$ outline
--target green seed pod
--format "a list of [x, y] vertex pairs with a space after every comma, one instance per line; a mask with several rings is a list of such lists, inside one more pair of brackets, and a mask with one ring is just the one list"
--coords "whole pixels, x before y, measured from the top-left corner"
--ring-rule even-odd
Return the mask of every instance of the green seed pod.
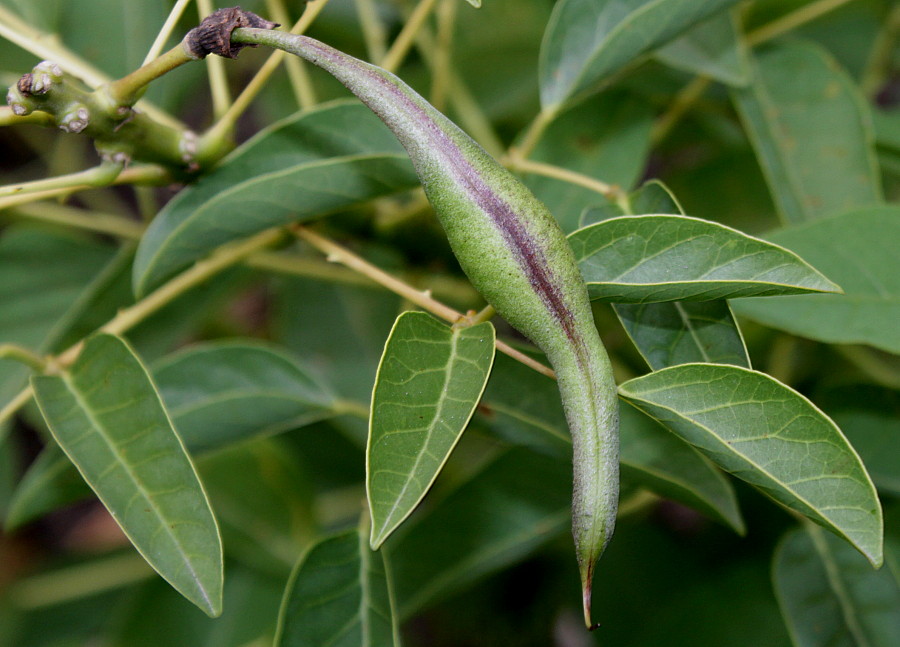
[[293, 53], [330, 72], [381, 118], [405, 146], [457, 258], [472, 283], [502, 317], [542, 349], [555, 369], [573, 441], [574, 461], [573, 532], [582, 581], [585, 622], [590, 626], [590, 597], [594, 564], [613, 534], [619, 490], [617, 391], [609, 361], [596, 329], [586, 288], [565, 236], [546, 207], [526, 187], [461, 130], [394, 75], [309, 38], [271, 30], [236, 29], [231, 38], [236, 43], [267, 45]]

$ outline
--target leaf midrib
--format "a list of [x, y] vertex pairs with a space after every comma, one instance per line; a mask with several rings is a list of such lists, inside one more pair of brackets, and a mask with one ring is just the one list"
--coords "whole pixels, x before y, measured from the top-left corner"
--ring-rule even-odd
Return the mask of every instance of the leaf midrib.
[[[743, 460], [758, 472], [785, 489], [790, 489], [786, 485], [753, 460], [745, 455], [737, 452], [732, 446], [718, 436], [705, 425], [682, 414], [678, 411], [660, 403], [642, 399], [635, 394], [629, 399], [639, 402], [644, 402], [669, 412], [676, 417], [686, 421], [700, 429], [716, 441], [727, 451]], [[790, 490], [793, 496], [817, 516], [826, 519], [833, 528], [838, 531], [839, 535], [856, 547], [860, 548], [857, 543], [853, 540], [827, 516], [821, 512], [801, 495]], [[669, 428], [664, 422], [652, 414], [641, 409], [644, 413], [658, 422], [665, 427]], [[623, 397], [628, 398], [623, 390], [621, 386], [619, 390]], [[739, 367], [731, 367], [750, 372], [757, 372]], [[856, 506], [851, 507], [865, 513], [865, 510]], [[654, 391], [647, 391], [650, 393], [665, 390], [665, 388], [661, 388]], [[865, 532], [871, 535], [871, 530]]]
[[[158, 524], [178, 549], [178, 554], [191, 577], [209, 610], [214, 608], [206, 590], [192, 564], [186, 555], [183, 545], [173, 533], [157, 505], [126, 461], [120, 459], [115, 445], [110, 441], [106, 428], [99, 420], [94, 417], [92, 410], [86, 401], [82, 398], [79, 390], [72, 380], [72, 376], [68, 373], [61, 373], [60, 378], [97, 433], [109, 449], [114, 461], [121, 465], [129, 478], [143, 499], [151, 508], [157, 520]], [[138, 550], [146, 559], [151, 560], [138, 545], [125, 527], [120, 526]], [[91, 481], [84, 474], [86, 480]]]

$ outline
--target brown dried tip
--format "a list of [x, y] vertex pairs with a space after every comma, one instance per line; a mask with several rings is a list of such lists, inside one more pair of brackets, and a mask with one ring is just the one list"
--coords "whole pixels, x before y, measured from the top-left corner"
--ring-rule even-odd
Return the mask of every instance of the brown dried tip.
[[248, 45], [231, 43], [231, 34], [235, 29], [247, 27], [251, 28], [272, 29], [280, 24], [266, 20], [251, 12], [242, 10], [239, 6], [217, 10], [205, 18], [201, 23], [187, 34], [184, 41], [186, 47], [191, 55], [200, 59], [205, 58], [209, 53], [229, 58], [236, 58], [240, 50]]
[[31, 96], [32, 92], [33, 74], [31, 73], [27, 73], [22, 76], [17, 82], [16, 86], [20, 93], [25, 96]]

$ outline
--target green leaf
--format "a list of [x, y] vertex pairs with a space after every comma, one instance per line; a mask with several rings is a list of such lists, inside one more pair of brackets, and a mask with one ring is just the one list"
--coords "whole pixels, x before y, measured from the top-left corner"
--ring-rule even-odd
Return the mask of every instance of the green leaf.
[[[750, 362], [741, 332], [728, 304], [725, 300], [698, 302], [681, 301], [650, 304], [613, 304], [613, 309], [635, 346], [653, 370], [684, 363], [701, 362], [724, 363], [750, 367]], [[649, 181], [630, 195], [629, 204], [631, 215], [664, 214], [683, 215], [683, 210], [672, 192], [660, 181]]]
[[795, 645], [802, 647], [893, 647], [900, 644], [900, 548], [894, 547], [888, 541], [886, 557], [890, 566], [876, 571], [862, 557], [843, 542], [814, 526], [789, 532], [777, 548], [774, 557], [773, 580], [778, 601]]
[[122, 339], [102, 333], [88, 340], [72, 369], [57, 376], [37, 376], [32, 379], [36, 400], [57, 442], [75, 464], [140, 553], [173, 587], [212, 617], [221, 613], [222, 579], [222, 551], [217, 526], [198, 476], [167, 414], [147, 371]]
[[504, 440], [515, 445], [524, 446], [568, 460], [571, 455], [571, 440], [568, 426], [555, 380], [544, 376], [501, 353], [496, 355], [493, 368], [481, 401], [478, 407], [476, 420], [487, 427], [495, 434]]
[[670, 433], [655, 421], [624, 402], [620, 409], [621, 438], [620, 447], [623, 481], [630, 481], [662, 496], [682, 503], [729, 526], [743, 536], [745, 529], [734, 491], [730, 483], [711, 462]]
[[282, 439], [262, 439], [251, 443], [242, 443], [203, 457], [198, 465], [220, 527], [226, 556], [283, 579], [295, 562], [300, 549], [311, 544], [314, 528], [312, 513], [313, 487], [301, 463]]
[[879, 172], [874, 151], [874, 136], [871, 117], [858, 89], [844, 71], [840, 69], [827, 52], [812, 44], [797, 42], [785, 42], [757, 54], [753, 59], [753, 81], [747, 89], [734, 91], [733, 98], [752, 143], [781, 216], [788, 223], [802, 223], [882, 201]]
[[862, 459], [876, 486], [883, 492], [900, 496], [900, 461], [897, 457], [897, 445], [900, 440], [900, 392], [875, 386], [862, 384], [832, 388], [821, 395], [822, 408], [841, 428]]
[[365, 644], [375, 647], [400, 646], [400, 641], [390, 576], [382, 553], [370, 551], [367, 540], [368, 530], [365, 526], [323, 540], [315, 545], [300, 559], [287, 584], [280, 613], [274, 647], [354, 647]]
[[407, 618], [426, 606], [488, 574], [521, 560], [551, 539], [567, 532], [571, 523], [571, 467], [568, 462], [540, 455], [518, 448], [505, 453], [441, 501], [439, 505], [417, 514], [385, 545], [390, 555], [400, 618]]
[[469, 327], [453, 328], [424, 313], [406, 312], [399, 316], [387, 341], [376, 378], [372, 400], [369, 439], [367, 449], [367, 491], [372, 520], [371, 546], [375, 549], [409, 516], [431, 487], [467, 425], [484, 390], [494, 358], [495, 336], [493, 325], [488, 322]]
[[674, 195], [665, 184], [658, 180], [649, 180], [628, 196], [627, 205], [627, 210], [621, 205], [610, 202], [594, 207], [585, 208], [579, 219], [579, 228], [583, 228], [612, 218], [630, 215], [663, 214], [684, 215], [684, 212]]
[[882, 513], [875, 489], [858, 456], [834, 423], [802, 395], [765, 374], [734, 366], [707, 364], [689, 364], [665, 369], [624, 383], [618, 388], [622, 397], [696, 447], [722, 468], [755, 486], [778, 502], [802, 514], [848, 540], [876, 566], [882, 562]]
[[663, 45], [709, 16], [736, 4], [739, 0], [561, 0], [556, 5], [544, 36], [541, 53], [540, 68], [541, 101], [545, 109], [559, 105], [575, 95], [591, 89], [641, 55]]
[[411, 165], [397, 140], [369, 109], [355, 102], [342, 101], [328, 104], [300, 113], [266, 128], [230, 155], [213, 171], [192, 187], [181, 192], [157, 216], [143, 237], [135, 260], [133, 280], [136, 293], [144, 294], [178, 271], [222, 245], [278, 225], [315, 218], [357, 205], [377, 197], [414, 187], [418, 182]]
[[682, 216], [654, 215], [613, 218], [579, 230], [569, 236], [569, 241], [586, 282], [592, 299], [621, 303], [646, 303], [685, 300], [711, 300], [734, 297], [791, 294], [840, 290], [837, 286], [791, 251], [716, 223]]
[[[608, 184], [629, 188], [637, 182], [645, 167], [650, 147], [650, 137], [654, 115], [653, 107], [644, 98], [618, 92], [604, 94], [580, 104], [558, 116], [547, 128], [530, 157], [535, 160], [572, 170], [598, 179]], [[542, 200], [556, 217], [564, 231], [570, 232], [577, 228], [578, 218], [585, 208], [606, 203], [606, 198], [593, 190], [556, 179], [527, 173], [523, 179], [537, 197]]]
[[[630, 406], [620, 406], [620, 459], [623, 480], [648, 489], [662, 496], [682, 503], [743, 532], [743, 525], [731, 485], [713, 465], [695, 450], [666, 431], [659, 425]], [[479, 409], [479, 419], [504, 440], [517, 445], [524, 445], [567, 461], [571, 461], [571, 440], [555, 381], [543, 376], [502, 354], [497, 356], [493, 372]]]
[[733, 303], [735, 312], [764, 324], [804, 337], [832, 343], [867, 344], [894, 353], [900, 353], [900, 289], [900, 259], [896, 252], [896, 241], [900, 239], [900, 207], [895, 205], [856, 210], [836, 217], [778, 231], [768, 236], [772, 241], [796, 252], [841, 285], [845, 294], [780, 297], [776, 299], [742, 300]]
[[747, 49], [740, 35], [737, 14], [732, 11], [720, 13], [694, 27], [682, 36], [656, 52], [654, 57], [671, 67], [711, 78], [728, 85], [744, 87], [750, 81], [750, 73]]
[[900, 152], [900, 111], [880, 109], [875, 108], [872, 113], [873, 122], [875, 130], [878, 147], [895, 152]]
[[[164, 358], [154, 366], [154, 379], [174, 425], [190, 453], [213, 451], [252, 437], [269, 435], [305, 426], [333, 414], [332, 398], [312, 376], [309, 367], [274, 347], [259, 342], [225, 341], [197, 345]], [[15, 491], [6, 521], [7, 529], [16, 528], [52, 510], [89, 496], [90, 491], [63, 452], [51, 444], [46, 447], [30, 467]]]
[[614, 309], [629, 336], [652, 370], [656, 370], [680, 364], [695, 363], [707, 363], [730, 364], [750, 368], [750, 361], [744, 341], [727, 301], [717, 301], [634, 304], [613, 304]]
[[629, 196], [629, 211], [627, 215], [665, 214], [676, 215], [685, 215], [684, 210], [672, 191], [663, 182], [654, 179], [646, 182]]
[[482, 0], [467, 0], [467, 2], [471, 5], [476, 8], [481, 8], [482, 4]]
[[154, 365], [154, 376], [167, 409], [187, 447], [193, 452], [209, 451], [253, 436], [273, 434], [304, 426], [333, 414], [333, 398], [314, 378], [308, 368], [276, 347], [248, 340], [214, 342], [191, 347], [184, 351], [171, 355]]
[[367, 286], [341, 285], [331, 282], [301, 278], [285, 278], [278, 281], [273, 299], [275, 314], [273, 325], [275, 339], [288, 348], [309, 366], [313, 366], [324, 383], [341, 397], [361, 402], [370, 400], [375, 376], [384, 348], [384, 342], [391, 330], [401, 305], [400, 300], [380, 289]]

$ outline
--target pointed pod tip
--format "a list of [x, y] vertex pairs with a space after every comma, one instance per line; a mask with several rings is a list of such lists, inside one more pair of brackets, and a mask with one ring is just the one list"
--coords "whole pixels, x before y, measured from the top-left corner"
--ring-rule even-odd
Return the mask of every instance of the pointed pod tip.
[[589, 578], [583, 585], [583, 609], [585, 625], [588, 631], [593, 631], [598, 625], [592, 624], [591, 613], [592, 587], [591, 581]]

